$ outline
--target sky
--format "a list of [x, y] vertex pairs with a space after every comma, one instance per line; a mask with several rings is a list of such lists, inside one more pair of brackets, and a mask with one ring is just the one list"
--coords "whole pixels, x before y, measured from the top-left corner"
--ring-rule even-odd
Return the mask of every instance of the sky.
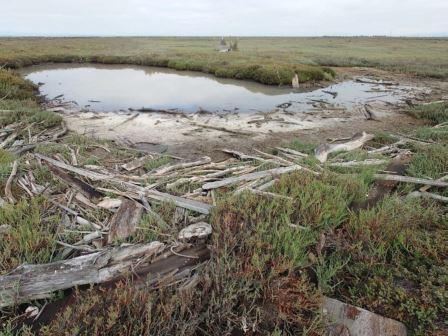
[[130, 35], [161, 36], [310, 36], [335, 35], [382, 35], [405, 36], [448, 36], [448, 0], [258, 0], [191, 0], [187, 1], [167, 0], [0, 0], [0, 35], [49, 35], [53, 36], [96, 35], [126, 36]]

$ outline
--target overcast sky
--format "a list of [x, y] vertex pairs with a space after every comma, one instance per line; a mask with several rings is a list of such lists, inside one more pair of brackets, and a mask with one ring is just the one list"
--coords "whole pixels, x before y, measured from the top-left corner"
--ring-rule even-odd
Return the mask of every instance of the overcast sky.
[[448, 35], [448, 0], [280, 0], [193, 0], [187, 1], [151, 0], [0, 0], [0, 35], [188, 35], [233, 35], [237, 36], [260, 35], [399, 35]]

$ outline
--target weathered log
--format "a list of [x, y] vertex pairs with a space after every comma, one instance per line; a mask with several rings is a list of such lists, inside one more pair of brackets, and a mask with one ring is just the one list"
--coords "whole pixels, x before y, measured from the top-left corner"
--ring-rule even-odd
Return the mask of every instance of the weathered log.
[[327, 159], [329, 154], [334, 152], [341, 151], [348, 151], [356, 149], [361, 147], [368, 141], [372, 140], [374, 137], [374, 135], [368, 134], [365, 132], [361, 132], [363, 133], [358, 133], [353, 136], [348, 142], [336, 143], [328, 144], [324, 144], [316, 148], [315, 153], [316, 158], [323, 164]]
[[113, 248], [63, 261], [58, 261], [50, 264], [30, 265], [22, 265], [8, 274], [0, 277], [0, 307], [5, 307], [32, 300], [46, 298], [50, 297], [53, 292], [81, 285], [102, 283], [116, 280], [131, 270], [133, 266], [138, 266], [138, 262], [142, 260], [149, 260], [153, 257], [162, 252], [165, 246], [164, 244], [156, 241], [145, 245], [136, 245]]
[[127, 199], [123, 199], [119, 209], [113, 216], [110, 222], [109, 227], [108, 243], [112, 243], [118, 239], [124, 239], [128, 237], [135, 232], [139, 223], [143, 213], [143, 209], [142, 205], [134, 201]]
[[202, 189], [205, 190], [216, 189], [225, 186], [233, 185], [242, 182], [246, 182], [258, 179], [269, 176], [275, 176], [303, 169], [304, 168], [298, 165], [293, 165], [293, 166], [277, 168], [259, 172], [256, 172], [240, 176], [227, 178], [219, 181], [207, 183], [202, 186]]
[[448, 187], [448, 182], [444, 182], [442, 181], [425, 179], [406, 176], [395, 175], [383, 174], [375, 174], [374, 176], [375, 178], [384, 180], [389, 181], [394, 181], [408, 183], [427, 185], [431, 186], [440, 187]]
[[76, 167], [66, 164], [65, 163], [48, 157], [41, 154], [35, 154], [36, 157], [53, 165], [54, 166], [64, 169], [85, 177], [89, 178], [94, 181], [107, 180], [112, 178], [114, 176], [107, 174], [102, 174], [84, 169]]
[[213, 206], [208, 204], [176, 196], [164, 193], [154, 190], [150, 190], [145, 192], [145, 196], [159, 201], [172, 202], [177, 206], [198, 212], [204, 214], [209, 214]]

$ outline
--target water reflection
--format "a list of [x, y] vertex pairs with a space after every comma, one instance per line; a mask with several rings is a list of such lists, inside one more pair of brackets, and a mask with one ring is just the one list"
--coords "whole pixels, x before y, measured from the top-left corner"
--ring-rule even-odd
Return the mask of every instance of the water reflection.
[[31, 67], [24, 70], [25, 77], [35, 83], [40, 83], [40, 93], [51, 99], [61, 95], [63, 100], [76, 102], [80, 106], [95, 111], [112, 111], [125, 110], [130, 108], [177, 109], [187, 112], [195, 112], [202, 109], [214, 112], [233, 111], [243, 112], [258, 111], [268, 111], [285, 102], [292, 102], [296, 108], [305, 109], [313, 100], [318, 101], [324, 99], [332, 103], [345, 107], [377, 97], [385, 101], [396, 102], [397, 98], [393, 92], [380, 94], [373, 89], [373, 85], [351, 82], [336, 84], [326, 89], [309, 92], [295, 92], [289, 88], [282, 88], [263, 85], [253, 82], [218, 78], [196, 72], [181, 72], [163, 68], [122, 65], [66, 65], [57, 64]]

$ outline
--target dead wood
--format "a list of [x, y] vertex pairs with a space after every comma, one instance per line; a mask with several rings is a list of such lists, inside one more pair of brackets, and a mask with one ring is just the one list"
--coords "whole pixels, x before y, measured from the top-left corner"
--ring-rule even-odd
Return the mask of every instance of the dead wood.
[[121, 167], [126, 170], [128, 171], [132, 171], [141, 167], [149, 160], [154, 158], [153, 157], [152, 155], [148, 155], [146, 156], [132, 160], [132, 161], [122, 165]]
[[118, 208], [121, 206], [122, 202], [122, 200], [120, 199], [110, 198], [106, 198], [97, 204], [98, 207], [110, 210], [111, 209]]
[[380, 85], [389, 86], [394, 86], [399, 85], [399, 83], [383, 81], [382, 80], [378, 81], [362, 78], [356, 78], [355, 81], [359, 83], [370, 84]]
[[51, 164], [46, 164], [51, 172], [64, 182], [68, 184], [68, 186], [73, 187], [77, 189], [88, 198], [101, 198], [104, 194], [98, 191], [92, 186], [85, 182], [79, 179], [74, 177], [55, 166]]
[[219, 181], [207, 183], [202, 186], [202, 190], [209, 190], [231, 185], [237, 184], [241, 182], [246, 182], [270, 176], [275, 176], [287, 173], [294, 171], [303, 169], [304, 168], [298, 165], [294, 165], [292, 166], [272, 169], [264, 171], [252, 173], [235, 177], [227, 178]]
[[251, 160], [263, 162], [268, 162], [269, 160], [256, 156], [244, 154], [244, 153], [235, 150], [227, 149], [223, 149], [222, 152], [232, 155], [232, 156], [241, 160]]
[[327, 159], [329, 154], [334, 152], [341, 151], [348, 151], [356, 149], [361, 147], [368, 141], [372, 140], [374, 137], [374, 135], [368, 134], [365, 132], [361, 132], [363, 133], [358, 133], [353, 136], [348, 142], [335, 143], [329, 144], [324, 144], [316, 148], [315, 153], [316, 158], [323, 164]]
[[388, 162], [386, 161], [388, 160], [372, 159], [366, 159], [368, 160], [361, 161], [357, 161], [339, 162], [329, 163], [328, 166], [335, 167], [350, 167], [363, 166], [382, 165]]
[[160, 176], [172, 171], [193, 167], [203, 165], [211, 162], [211, 158], [207, 156], [206, 156], [196, 161], [190, 162], [186, 162], [168, 166], [164, 166], [159, 168], [148, 174], [146, 175], [153, 176]]
[[420, 197], [433, 199], [438, 201], [448, 203], [448, 197], [443, 196], [436, 194], [423, 191], [415, 191], [411, 193], [407, 196], [414, 197]]
[[269, 158], [280, 164], [280, 165], [289, 166], [293, 165], [294, 163], [290, 161], [284, 159], [275, 155], [270, 154], [256, 149], [254, 149], [256, 152]]
[[431, 186], [440, 187], [448, 187], [448, 182], [418, 178], [413, 177], [396, 175], [382, 174], [375, 174], [374, 177], [378, 179], [381, 179], [387, 181], [392, 181], [408, 183], [427, 185]]
[[33, 300], [51, 297], [53, 292], [87, 284], [93, 284], [112, 283], [131, 275], [140, 276], [146, 275], [144, 286], [154, 287], [159, 283], [170, 278], [178, 279], [189, 275], [186, 271], [209, 259], [210, 253], [206, 246], [202, 245], [186, 249], [182, 246], [178, 249], [166, 248], [165, 244], [158, 242], [153, 242], [148, 244], [143, 244], [112, 248], [67, 260], [47, 264], [35, 265], [22, 265], [7, 275], [0, 277], [0, 307], [5, 307]]
[[200, 222], [198, 223], [192, 224], [186, 227], [180, 231], [178, 237], [179, 241], [190, 241], [194, 239], [203, 239], [211, 235], [212, 231], [212, 228], [210, 224], [204, 222]]
[[61, 137], [65, 135], [68, 131], [68, 127], [67, 129], [66, 124], [63, 120], [62, 125], [62, 129], [58, 132], [53, 135], [52, 140], [56, 140]]
[[63, 261], [58, 261], [50, 264], [30, 265], [25, 264], [17, 268], [8, 274], [0, 277], [0, 307], [4, 307], [27, 301], [49, 297], [53, 292], [81, 285], [102, 283], [115, 280], [131, 270], [132, 266], [138, 267], [138, 262], [144, 259], [149, 260], [164, 250], [165, 244], [156, 241], [145, 245], [136, 245], [113, 248]]
[[16, 159], [13, 163], [12, 170], [8, 179], [7, 180], [5, 187], [5, 195], [7, 199], [10, 203], [14, 203], [17, 201], [16, 200], [13, 195], [11, 189], [12, 183], [14, 179], [17, 174], [18, 166], [18, 162]]
[[5, 148], [17, 138], [19, 134], [19, 131], [15, 131], [7, 137], [4, 141], [0, 143], [0, 148]]
[[240, 135], [249, 136], [255, 134], [252, 132], [244, 131], [229, 129], [224, 127], [220, 127], [209, 125], [207, 125], [195, 122], [191, 122], [191, 124], [200, 127], [210, 129], [233, 134]]
[[142, 108], [138, 109], [131, 109], [131, 111], [134, 111], [148, 113], [159, 113], [175, 115], [180, 115], [185, 116], [185, 114], [181, 111], [177, 110], [161, 109], [145, 108]]
[[114, 176], [107, 174], [102, 174], [95, 172], [90, 171], [85, 169], [72, 166], [65, 163], [61, 161], [56, 160], [40, 154], [35, 154], [36, 157], [51, 164], [52, 165], [72, 172], [85, 177], [89, 178], [94, 181], [109, 180]]
[[[398, 183], [397, 181], [376, 180], [373, 187], [369, 193], [367, 199], [361, 203], [357, 202], [350, 207], [355, 210], [358, 210], [370, 208], [374, 206], [394, 189]], [[410, 161], [410, 155], [406, 153], [407, 154], [401, 154], [392, 159], [388, 165], [386, 169], [389, 173], [400, 175], [405, 173], [408, 165]]]
[[122, 199], [122, 202], [117, 212], [113, 216], [109, 224], [109, 228], [108, 243], [112, 243], [117, 240], [124, 239], [128, 237], [135, 232], [142, 216], [143, 212], [143, 207], [138, 203], [132, 200], [126, 199]]
[[164, 193], [154, 190], [149, 190], [145, 192], [145, 196], [159, 201], [166, 202], [173, 202], [177, 206], [204, 214], [209, 214], [213, 206], [208, 204], [172, 195]]
[[276, 147], [276, 149], [282, 152], [283, 152], [294, 155], [301, 157], [308, 157], [308, 154], [303, 153], [289, 148], [280, 147]]

